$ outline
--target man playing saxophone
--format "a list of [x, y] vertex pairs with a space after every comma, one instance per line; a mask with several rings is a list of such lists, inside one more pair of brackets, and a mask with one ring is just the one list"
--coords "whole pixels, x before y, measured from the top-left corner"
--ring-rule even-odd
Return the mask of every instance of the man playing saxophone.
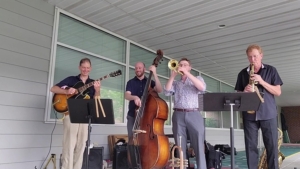
[[253, 92], [253, 86], [249, 84], [249, 80], [251, 81], [255, 81], [257, 89], [261, 92], [265, 94], [263, 96], [264, 102], [260, 106], [258, 110], [252, 114], [243, 111], [243, 116], [244, 132], [246, 153], [248, 168], [251, 169], [257, 169], [258, 165], [259, 155], [257, 146], [258, 144], [258, 131], [261, 127], [263, 140], [267, 154], [267, 161], [268, 169], [279, 169], [278, 160], [278, 146], [277, 115], [277, 109], [274, 96], [280, 96], [281, 92], [281, 86], [283, 83], [275, 67], [262, 63], [263, 53], [261, 47], [255, 44], [247, 47], [246, 53], [250, 64], [254, 66], [254, 74], [250, 72], [250, 66], [247, 67], [240, 71], [238, 75], [236, 85], [234, 89], [240, 92]]

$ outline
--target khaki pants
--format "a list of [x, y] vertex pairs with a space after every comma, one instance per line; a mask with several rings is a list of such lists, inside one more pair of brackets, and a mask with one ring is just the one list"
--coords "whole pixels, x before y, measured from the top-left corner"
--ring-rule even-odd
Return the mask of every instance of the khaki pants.
[[64, 119], [63, 122], [63, 131], [64, 131], [63, 136], [63, 140], [62, 161], [62, 169], [82, 169], [83, 155], [85, 148], [88, 135], [88, 125], [86, 124], [80, 124], [72, 123], [70, 122], [70, 118], [67, 114]]

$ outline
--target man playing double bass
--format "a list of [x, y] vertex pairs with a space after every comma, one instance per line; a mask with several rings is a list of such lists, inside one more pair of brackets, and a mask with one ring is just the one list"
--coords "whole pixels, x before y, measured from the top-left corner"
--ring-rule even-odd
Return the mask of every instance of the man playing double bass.
[[[141, 106], [141, 100], [140, 100], [143, 94], [144, 89], [147, 81], [147, 77], [145, 77], [145, 64], [141, 62], [137, 62], [135, 65], [135, 72], [136, 76], [127, 82], [125, 95], [125, 99], [129, 100], [129, 108], [127, 116], [127, 124], [128, 138], [132, 138], [133, 137], [133, 133], [132, 131], [135, 119], [135, 112], [136, 108]], [[155, 81], [151, 80], [150, 87], [152, 88], [158, 93], [162, 92], [162, 87], [156, 72], [156, 67], [152, 64], [149, 68], [149, 70], [153, 72], [153, 74]]]

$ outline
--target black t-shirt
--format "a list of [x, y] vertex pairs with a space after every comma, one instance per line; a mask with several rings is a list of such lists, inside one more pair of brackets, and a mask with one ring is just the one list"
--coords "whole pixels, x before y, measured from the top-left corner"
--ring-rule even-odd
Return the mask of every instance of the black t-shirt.
[[[144, 77], [144, 79], [140, 80], [135, 76], [135, 77], [127, 82], [126, 87], [126, 91], [130, 91], [132, 96], [133, 95], [138, 96], [140, 98], [142, 97], [145, 86], [147, 81], [147, 77]], [[134, 100], [130, 100], [128, 108], [129, 106], [128, 114], [129, 116], [134, 117], [135, 113], [136, 106], [134, 102]], [[151, 88], [154, 88], [155, 84], [155, 83], [152, 79], [151, 81]]]
[[[243, 112], [243, 118], [249, 120], [266, 120], [274, 118], [277, 116], [277, 108], [274, 95], [272, 94], [264, 88], [259, 83], [257, 86], [260, 92], [264, 93], [263, 97], [264, 99], [264, 103], [261, 103], [261, 104], [257, 112], [253, 114], [246, 113], [248, 112]], [[271, 85], [282, 85], [283, 83], [275, 67], [266, 64], [262, 64], [262, 68], [259, 70], [257, 74], [261, 76], [263, 80]], [[246, 66], [238, 75], [235, 90], [239, 91], [243, 91], [245, 87], [249, 84], [249, 72], [250, 68]]]
[[[82, 82], [83, 83], [81, 79], [80, 78], [80, 74], [76, 76], [70, 76], [64, 79], [55, 85], [62, 88], [63, 87], [72, 87], [79, 82]], [[93, 98], [95, 93], [95, 90], [93, 86], [89, 87], [85, 92], [91, 97], [89, 98]], [[87, 84], [94, 81], [94, 80], [89, 78], [87, 79], [85, 84]]]

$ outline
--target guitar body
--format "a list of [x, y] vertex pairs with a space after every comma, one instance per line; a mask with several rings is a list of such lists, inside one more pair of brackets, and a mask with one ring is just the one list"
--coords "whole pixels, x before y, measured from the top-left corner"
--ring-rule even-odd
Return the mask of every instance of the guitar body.
[[[52, 101], [53, 106], [54, 110], [58, 112], [59, 113], [66, 113], [68, 111], [67, 100], [68, 99], [70, 98], [75, 99], [88, 99], [90, 98], [87, 91], [84, 91], [86, 92], [75, 94], [54, 94]], [[84, 83], [80, 81], [76, 83], [72, 88], [78, 89], [80, 87], [84, 86]]]

